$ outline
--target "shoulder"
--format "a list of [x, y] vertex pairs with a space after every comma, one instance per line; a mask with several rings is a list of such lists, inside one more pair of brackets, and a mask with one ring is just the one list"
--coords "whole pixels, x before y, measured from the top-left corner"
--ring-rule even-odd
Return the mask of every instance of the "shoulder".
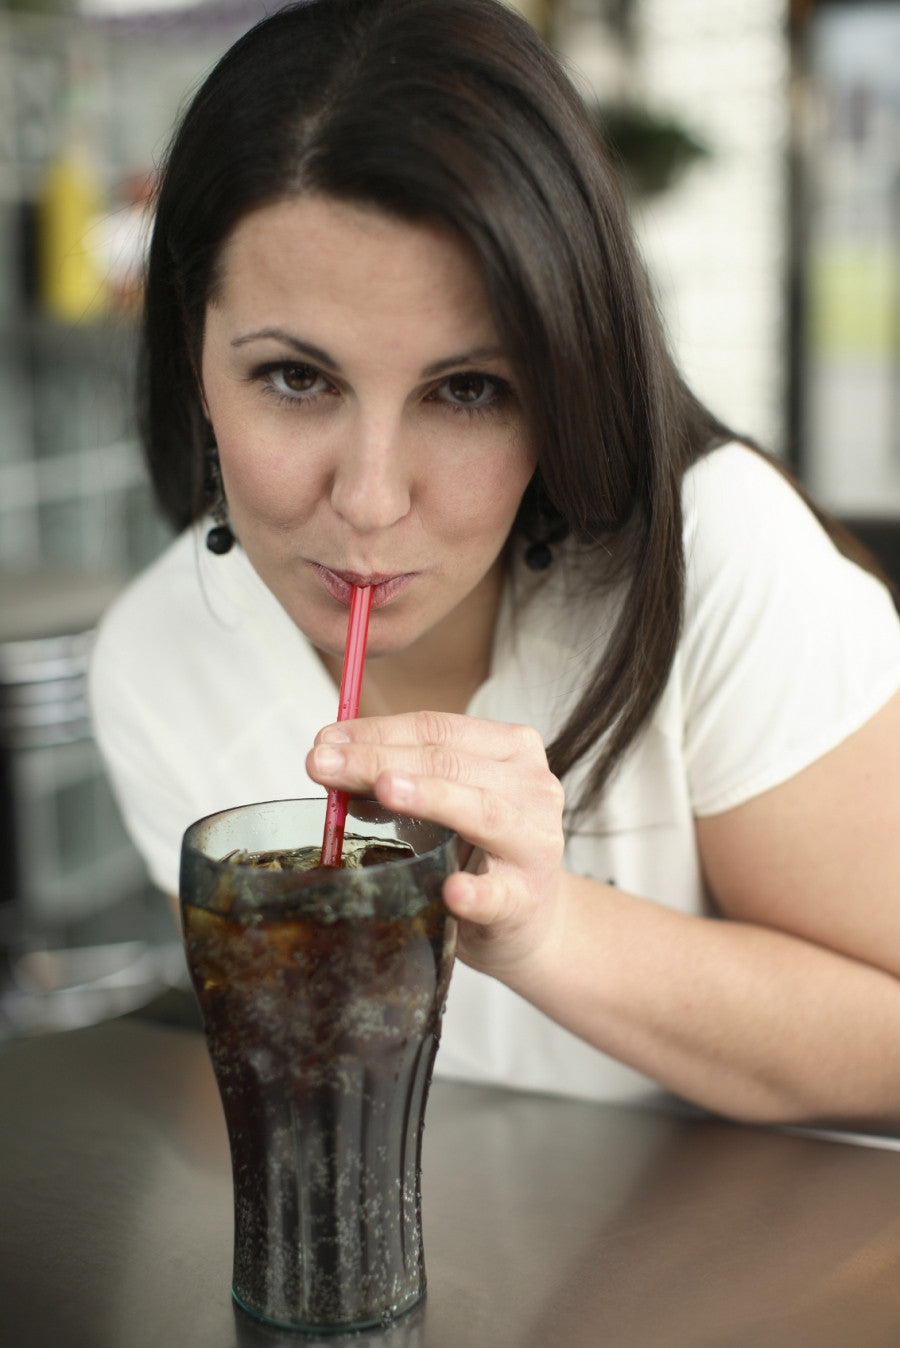
[[[116, 719], [140, 720], [147, 730], [177, 721], [193, 735], [221, 736], [248, 727], [248, 707], [267, 710], [296, 705], [298, 687], [306, 689], [304, 706], [318, 709], [330, 681], [308, 641], [258, 575], [243, 550], [236, 546], [226, 556], [212, 556], [203, 545], [204, 524], [199, 524], [176, 539], [160, 558], [126, 588], [105, 614], [97, 632], [89, 671], [89, 694], [95, 725], [101, 736]], [[329, 704], [323, 718], [333, 714]]]
[[769, 456], [738, 443], [729, 443], [714, 450], [695, 463], [685, 476], [683, 490], [685, 553], [689, 562], [697, 556], [698, 561], [720, 550], [732, 556], [739, 550], [762, 555], [769, 541], [789, 542], [793, 551], [808, 546], [833, 548], [826, 533], [790, 480]]
[[779, 602], [788, 618], [799, 607], [808, 606], [811, 613], [820, 613], [828, 624], [839, 617], [841, 610], [859, 604], [867, 618], [896, 629], [898, 616], [888, 592], [878, 579], [841, 553], [823, 524], [787, 475], [768, 456], [736, 443], [718, 448], [692, 467], [685, 476], [683, 492], [687, 619], [699, 607], [709, 609], [709, 598], [730, 598], [744, 611]]
[[226, 557], [211, 558], [203, 546], [203, 527], [197, 524], [178, 536], [146, 570], [129, 583], [103, 616], [97, 630], [93, 660], [95, 670], [122, 661], [129, 665], [158, 664], [164, 657], [177, 651], [183, 660], [193, 651], [208, 650], [227, 641], [237, 625], [244, 590], [252, 583], [252, 570], [238, 548]]
[[141, 641], [150, 639], [151, 631], [173, 627], [184, 617], [185, 607], [190, 605], [198, 587], [196, 572], [196, 533], [189, 529], [173, 541], [153, 563], [127, 585], [106, 611], [98, 627], [97, 646], [102, 647], [124, 643], [130, 646], [135, 638]]
[[176, 711], [198, 688], [208, 689], [219, 682], [212, 677], [229, 668], [236, 684], [247, 661], [244, 589], [251, 589], [255, 575], [244, 576], [250, 565], [237, 549], [226, 558], [213, 558], [204, 550], [202, 528], [197, 525], [176, 538], [158, 559], [126, 587], [102, 617], [95, 636], [89, 671], [89, 693], [95, 726], [100, 732], [114, 715], [144, 716], [148, 721]]
[[683, 626], [677, 665], [685, 746], [696, 813], [711, 813], [726, 809], [786, 779], [852, 733], [882, 706], [900, 683], [900, 621], [888, 591], [876, 578], [843, 555], [792, 483], [765, 457], [736, 444], [712, 452], [686, 475], [684, 497], [686, 584]]

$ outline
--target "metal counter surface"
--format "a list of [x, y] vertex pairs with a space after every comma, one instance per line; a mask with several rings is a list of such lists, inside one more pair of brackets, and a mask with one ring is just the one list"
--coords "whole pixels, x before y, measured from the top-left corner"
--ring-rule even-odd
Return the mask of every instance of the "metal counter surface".
[[900, 1344], [900, 1152], [766, 1130], [437, 1081], [429, 1102], [423, 1162], [424, 1236], [430, 1290], [422, 1306], [384, 1332], [323, 1337], [282, 1334], [264, 1329], [233, 1306], [229, 1291], [232, 1230], [230, 1166], [223, 1118], [203, 1039], [196, 1033], [127, 1020], [13, 1043], [0, 1051], [0, 1341], [19, 1348], [247, 1348], [275, 1344], [399, 1348], [651, 1348], [867, 1348]]

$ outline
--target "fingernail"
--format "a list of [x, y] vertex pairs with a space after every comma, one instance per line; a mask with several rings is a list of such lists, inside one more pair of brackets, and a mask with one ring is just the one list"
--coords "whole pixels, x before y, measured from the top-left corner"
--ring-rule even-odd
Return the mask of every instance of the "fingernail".
[[319, 742], [336, 743], [349, 743], [350, 739], [349, 735], [338, 725], [332, 725], [320, 731]]
[[321, 744], [315, 747], [314, 756], [315, 767], [320, 771], [326, 773], [332, 773], [343, 767], [345, 759], [344, 754], [338, 749], [326, 744]]
[[414, 782], [411, 778], [401, 775], [392, 775], [390, 781], [391, 796], [394, 802], [401, 807], [407, 806], [414, 800], [416, 788]]

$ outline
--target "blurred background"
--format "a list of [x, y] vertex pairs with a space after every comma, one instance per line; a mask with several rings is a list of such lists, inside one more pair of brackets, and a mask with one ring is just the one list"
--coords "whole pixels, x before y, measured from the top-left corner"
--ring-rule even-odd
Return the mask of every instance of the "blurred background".
[[[148, 197], [173, 122], [191, 91], [224, 49], [271, 6], [260, 0], [6, 0], [0, 11], [0, 1037], [81, 1023], [135, 1006], [181, 975], [182, 959], [169, 916], [123, 832], [86, 723], [84, 676], [92, 629], [109, 600], [168, 540], [148, 489], [135, 436], [131, 391]], [[616, 150], [638, 233], [674, 348], [691, 385], [718, 414], [783, 458], [825, 506], [853, 525], [897, 575], [900, 569], [900, 4], [896, 0], [517, 0], [517, 6], [555, 47]]]

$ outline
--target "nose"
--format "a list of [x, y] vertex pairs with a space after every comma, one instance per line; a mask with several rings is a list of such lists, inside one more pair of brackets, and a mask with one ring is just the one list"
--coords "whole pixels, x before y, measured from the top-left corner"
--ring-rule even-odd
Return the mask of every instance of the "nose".
[[407, 456], [400, 427], [388, 419], [362, 418], [351, 427], [338, 449], [331, 485], [331, 504], [336, 513], [358, 533], [369, 533], [388, 528], [403, 518], [410, 510], [412, 489]]

